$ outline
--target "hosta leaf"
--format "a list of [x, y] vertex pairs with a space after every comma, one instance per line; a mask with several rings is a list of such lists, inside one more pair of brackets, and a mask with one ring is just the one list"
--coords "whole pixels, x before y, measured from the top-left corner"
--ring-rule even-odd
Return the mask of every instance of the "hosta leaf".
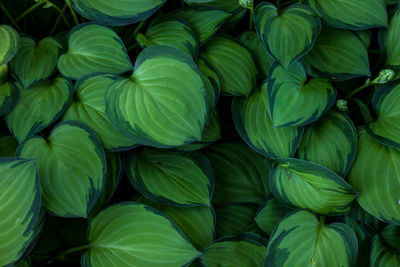
[[397, 252], [393, 250], [388, 247], [383, 239], [380, 235], [376, 235], [372, 240], [370, 256], [370, 266], [377, 267], [395, 266], [399, 266], [400, 262], [400, 253]]
[[289, 157], [293, 156], [301, 140], [304, 129], [303, 127], [288, 127], [274, 128], [269, 113], [269, 108], [267, 96], [267, 83], [264, 83], [260, 90], [255, 90], [248, 100], [236, 97], [232, 103], [232, 116], [237, 130], [244, 141], [253, 149], [259, 153], [270, 158], [285, 157]]
[[355, 157], [357, 146], [357, 133], [354, 125], [351, 119], [345, 113], [341, 113], [333, 110], [330, 110], [316, 123], [306, 129], [299, 147], [297, 154], [299, 158], [317, 163], [334, 171], [342, 177], [346, 176], [352, 164]]
[[335, 29], [326, 27], [322, 29], [322, 30], [312, 50], [308, 54], [304, 56], [302, 60], [306, 68], [309, 75], [331, 78], [335, 80], [347, 80], [355, 77], [371, 75], [370, 70], [367, 49], [362, 40], [353, 32], [346, 30]]
[[189, 6], [191, 7], [186, 7], [177, 10], [172, 13], [173, 15], [181, 18], [188, 22], [193, 28], [194, 31], [197, 35], [200, 43], [204, 43], [214, 35], [225, 21], [225, 20], [231, 16], [231, 14], [220, 9], [204, 6]]
[[372, 28], [387, 27], [387, 18], [385, 0], [354, 0], [350, 1], [334, 0], [308, 0], [310, 6], [320, 15], [323, 20], [331, 26], [337, 28], [341, 28], [355, 30], [360, 30]]
[[41, 192], [37, 168], [35, 161], [21, 158], [0, 158], [0, 216], [2, 219], [0, 222], [0, 266], [10, 266], [22, 256], [35, 234], [35, 230], [38, 220], [41, 201]]
[[133, 263], [136, 266], [182, 266], [189, 263], [199, 256], [200, 252], [195, 249], [186, 238], [181, 231], [170, 219], [158, 211], [149, 206], [132, 202], [123, 202], [112, 206], [100, 212], [92, 221], [88, 231], [90, 243], [90, 249], [83, 255], [82, 262], [82, 266], [132, 266]]
[[20, 144], [26, 137], [39, 132], [48, 126], [60, 117], [71, 103], [73, 93], [72, 82], [61, 77], [58, 77], [53, 80], [46, 80], [34, 86], [28, 90], [20, 89], [18, 102], [11, 112], [8, 113], [5, 118], [7, 125]]
[[213, 197], [213, 202], [217, 204], [248, 203], [260, 204], [270, 192], [268, 181], [271, 164], [268, 159], [264, 158], [249, 148], [245, 144], [237, 143], [220, 143], [210, 147], [205, 152], [214, 170], [215, 178], [215, 191]]
[[266, 260], [264, 266], [269, 267], [309, 266], [337, 266], [350, 267], [354, 266], [357, 254], [357, 240], [353, 231], [347, 225], [340, 223], [334, 223], [327, 225], [318, 221], [317, 216], [308, 211], [302, 210], [298, 210], [287, 215], [278, 225], [273, 232], [268, 244], [268, 250]]
[[5, 65], [0, 65], [0, 84], [2, 84], [7, 81], [8, 77], [8, 64], [3, 64]]
[[360, 194], [357, 200], [361, 207], [374, 216], [383, 221], [400, 224], [400, 198], [398, 192], [400, 192], [400, 172], [399, 168], [400, 164], [400, 151], [394, 148], [380, 144], [367, 134], [366, 130], [360, 132], [356, 158], [349, 173], [348, 178], [350, 183]]
[[221, 80], [221, 92], [228, 95], [234, 95], [247, 97], [251, 92], [255, 84], [257, 71], [255, 64], [249, 51], [244, 47], [238, 43], [226, 37], [218, 36], [208, 41], [201, 51], [201, 56], [208, 60], [216, 70]]
[[221, 81], [215, 69], [208, 61], [203, 58], [201, 58], [197, 61], [197, 65], [201, 74], [202, 74], [207, 95], [209, 112], [212, 112], [215, 108], [219, 99], [221, 88]]
[[18, 52], [20, 39], [18, 32], [15, 29], [8, 25], [0, 25], [0, 40], [2, 40], [0, 46], [0, 66], [9, 62], [16, 54]]
[[99, 72], [102, 72], [114, 74], [120, 74], [132, 70], [132, 66], [125, 47], [122, 41], [116, 33], [109, 28], [99, 25], [91, 23], [85, 23], [75, 27], [69, 32], [68, 41], [69, 48], [67, 52], [60, 56], [57, 64], [58, 68], [62, 75], [74, 79], [78, 79], [88, 74]]
[[262, 266], [266, 255], [266, 240], [255, 234], [251, 233], [246, 233], [236, 237], [224, 237], [215, 241], [206, 248], [200, 258], [200, 262], [203, 267], [233, 266], [242, 267]]
[[212, 168], [208, 160], [204, 156], [199, 154], [187, 155], [177, 152], [145, 149], [142, 153], [136, 154], [129, 158], [127, 165], [127, 175], [133, 186], [141, 193], [148, 198], [158, 203], [179, 205], [180, 206], [210, 206], [211, 199], [214, 187], [214, 178]]
[[386, 66], [400, 67], [400, 45], [398, 41], [400, 37], [400, 8], [397, 7], [395, 12], [392, 17], [390, 21], [389, 27], [386, 29], [380, 29], [380, 44], [386, 55]]
[[267, 94], [272, 124], [274, 127], [303, 126], [311, 123], [319, 119], [325, 112], [329, 110], [336, 100], [336, 91], [331, 84], [324, 79], [317, 78], [311, 79], [307, 81], [307, 76], [304, 67], [300, 62], [296, 62], [290, 68], [285, 69], [277, 63], [273, 64], [270, 68], [267, 80]]
[[304, 4], [297, 4], [291, 5], [283, 10], [279, 10], [275, 5], [271, 3], [264, 2], [257, 5], [255, 12], [255, 27], [260, 40], [269, 54], [282, 64], [284, 68], [288, 67], [294, 62], [310, 51], [321, 30], [321, 24], [319, 18], [309, 6]]
[[394, 225], [387, 225], [382, 231], [380, 234], [383, 239], [386, 243], [391, 249], [397, 251], [399, 254], [400, 252], [400, 226]]
[[33, 85], [49, 77], [54, 72], [58, 58], [62, 51], [62, 46], [56, 39], [47, 37], [37, 43], [33, 38], [27, 37], [22, 37], [20, 40], [20, 47], [17, 54], [10, 63], [10, 70], [15, 78], [20, 82], [25, 89], [27, 89]]
[[273, 230], [278, 223], [291, 209], [287, 207], [273, 197], [272, 193], [267, 198], [263, 204], [259, 208], [254, 218], [257, 226], [270, 236]]
[[227, 19], [226, 23], [229, 24], [233, 24], [235, 23], [243, 17], [246, 13], [247, 9], [246, 9], [241, 6], [240, 7], [239, 1], [235, 0], [214, 0], [210, 1], [204, 0], [206, 1], [198, 0], [186, 0], [187, 3], [196, 3], [196, 5], [203, 5], [220, 9], [225, 11], [231, 13], [231, 17]]
[[353, 206], [348, 215], [354, 219], [358, 222], [359, 222], [363, 225], [367, 226], [371, 229], [372, 229], [376, 232], [380, 232], [384, 225], [384, 223], [363, 209], [358, 203], [359, 202], [355, 202], [354, 201]]
[[333, 215], [346, 213], [350, 210], [352, 202], [356, 197], [357, 194], [350, 185], [334, 172], [326, 168], [314, 163], [298, 159], [284, 158], [275, 160], [276, 166], [271, 170], [270, 183], [271, 191], [278, 200], [290, 206], [307, 209], [319, 214]]
[[12, 109], [18, 101], [19, 93], [17, 86], [12, 82], [3, 82], [5, 83], [0, 83], [0, 116], [4, 115]]
[[88, 19], [105, 25], [118, 26], [132, 24], [146, 19], [150, 16], [166, 2], [166, 0], [137, 0], [133, 1], [117, 0], [113, 0], [112, 2], [105, 0], [95, 0], [91, 1], [81, 0], [71, 0], [73, 7], [84, 17]]
[[72, 103], [63, 116], [62, 120], [77, 120], [85, 123], [93, 129], [100, 138], [105, 149], [112, 150], [127, 150], [137, 145], [134, 142], [120, 134], [112, 125], [107, 118], [105, 112], [106, 107], [105, 106], [104, 95], [107, 87], [119, 77], [109, 74], [95, 74], [93, 75], [89, 75], [82, 78], [75, 83], [75, 96]]
[[18, 146], [18, 143], [14, 137], [10, 135], [5, 135], [0, 137], [0, 158], [3, 157], [14, 157], [15, 155], [16, 150]]
[[181, 51], [171, 47], [154, 45], [143, 50], [136, 60], [135, 69], [130, 78], [121, 78], [108, 86], [105, 96], [106, 106], [106, 115], [117, 129], [126, 136], [140, 144], [157, 147], [172, 147], [199, 141], [208, 115], [206, 94], [202, 77], [197, 67], [191, 58]]
[[17, 156], [27, 158], [32, 158], [37, 161], [41, 185], [43, 190], [42, 195], [43, 206], [52, 213], [62, 217], [87, 217], [88, 213], [95, 203], [99, 196], [103, 187], [106, 168], [106, 164], [104, 152], [99, 139], [91, 129], [81, 122], [75, 121], [64, 121], [55, 126], [48, 138], [34, 136], [25, 140], [19, 147], [17, 152]]
[[179, 18], [170, 16], [172, 17], [164, 16], [166, 17], [159, 17], [152, 22], [144, 34], [139, 33], [136, 38], [141, 47], [147, 47], [158, 44], [159, 45], [171, 46], [180, 50], [195, 58], [198, 56], [198, 47], [199, 43], [197, 35], [194, 32], [191, 26], [185, 21]]
[[231, 236], [240, 234], [248, 231], [253, 222], [257, 209], [257, 205], [251, 204], [234, 204], [226, 206], [220, 207], [216, 209], [216, 232], [218, 236]]

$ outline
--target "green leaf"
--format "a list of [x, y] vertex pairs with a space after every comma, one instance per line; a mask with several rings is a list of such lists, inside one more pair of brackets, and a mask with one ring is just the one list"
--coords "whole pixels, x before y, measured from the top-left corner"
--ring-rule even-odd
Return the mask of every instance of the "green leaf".
[[218, 236], [231, 236], [240, 234], [246, 232], [250, 232], [249, 229], [252, 225], [257, 209], [257, 205], [251, 204], [233, 204], [226, 206], [216, 208], [216, 231]]
[[364, 225], [376, 232], [380, 232], [384, 225], [384, 223], [363, 209], [358, 203], [359, 202], [355, 202], [354, 201], [353, 206], [348, 215], [363, 225]]
[[0, 216], [2, 219], [0, 223], [0, 238], [1, 242], [0, 249], [0, 266], [12, 266], [24, 253], [34, 236], [36, 227], [38, 220], [41, 201], [41, 190], [35, 161], [21, 158], [0, 158]]
[[213, 197], [213, 203], [220, 204], [247, 203], [260, 204], [270, 192], [268, 182], [271, 165], [269, 160], [261, 156], [242, 143], [219, 143], [208, 148], [205, 153], [211, 164], [214, 170], [215, 178], [215, 189]]
[[304, 56], [302, 60], [305, 65], [308, 74], [312, 76], [326, 77], [335, 80], [346, 80], [362, 76], [371, 76], [367, 49], [362, 40], [352, 31], [324, 27], [321, 32], [312, 50], [308, 54]]
[[349, 184], [342, 178], [332, 171], [320, 165], [310, 162], [298, 159], [284, 158], [274, 160], [276, 166], [272, 169], [270, 177], [270, 187], [273, 194], [278, 200], [285, 204], [293, 207], [304, 208], [319, 214], [331, 215], [344, 214], [350, 210], [352, 201], [356, 198], [357, 194]]
[[371, 246], [370, 262], [370, 266], [377, 267], [398, 266], [400, 265], [400, 253], [394, 251], [388, 247], [383, 239], [380, 235], [377, 235], [373, 238]]
[[257, 69], [250, 53], [247, 49], [235, 41], [232, 40], [227, 37], [217, 36], [208, 41], [202, 48], [200, 55], [210, 62], [217, 72], [221, 80], [221, 92], [228, 95], [242, 96], [247, 97], [251, 92], [256, 82]]
[[271, 235], [275, 227], [278, 223], [291, 209], [287, 207], [273, 197], [271, 193], [260, 207], [257, 212], [254, 219], [258, 227], [262, 230], [269, 235]]
[[191, 58], [181, 51], [171, 47], [154, 45], [143, 50], [137, 58], [133, 74], [128, 78], [120, 78], [107, 87], [105, 96], [107, 117], [117, 129], [127, 137], [138, 143], [161, 148], [177, 146], [201, 140], [201, 135], [208, 115], [207, 104], [207, 97], [202, 77], [197, 67]]
[[270, 67], [267, 80], [267, 95], [273, 128], [293, 126], [303, 126], [318, 120], [324, 113], [330, 109], [335, 102], [336, 98], [336, 90], [327, 80], [318, 78], [311, 79], [307, 81], [307, 76], [304, 67], [300, 62], [295, 62], [290, 68], [285, 69], [277, 63], [274, 64]]
[[355, 157], [357, 146], [357, 132], [353, 123], [349, 116], [344, 113], [341, 113], [330, 109], [319, 121], [307, 128], [305, 132], [297, 153], [299, 158], [317, 163], [334, 171], [342, 177], [346, 177]]
[[2, 41], [0, 45], [0, 66], [4, 64], [7, 64], [16, 54], [18, 52], [20, 39], [18, 32], [15, 29], [8, 25], [0, 25], [0, 40], [3, 40]]
[[135, 188], [146, 197], [158, 203], [165, 204], [172, 204], [180, 206], [210, 206], [211, 199], [214, 188], [214, 177], [212, 168], [207, 159], [203, 155], [199, 154], [186, 155], [179, 152], [145, 149], [141, 153], [135, 154], [128, 159], [127, 168], [127, 174], [130, 181]]
[[385, 65], [391, 67], [400, 67], [400, 45], [398, 41], [400, 37], [400, 8], [397, 7], [390, 21], [389, 27], [385, 29], [380, 29], [379, 35], [381, 48], [383, 49], [386, 56], [386, 60]]
[[254, 90], [253, 94], [247, 99], [237, 97], [232, 100], [232, 114], [235, 127], [242, 138], [252, 149], [261, 154], [270, 158], [289, 157], [293, 156], [301, 140], [304, 129], [303, 127], [288, 127], [274, 128], [269, 113], [269, 106], [267, 96], [267, 84], [265, 81], [260, 90]]
[[387, 17], [385, 0], [354, 0], [350, 1], [334, 0], [309, 0], [308, 2], [312, 8], [316, 11], [327, 24], [333, 27], [346, 29], [357, 30], [369, 29], [372, 28], [387, 27]]
[[86, 218], [90, 210], [96, 202], [103, 188], [106, 165], [105, 155], [99, 139], [91, 129], [81, 122], [75, 121], [65, 121], [56, 125], [48, 138], [34, 136], [27, 139], [20, 145], [17, 151], [17, 156], [27, 158], [32, 158], [36, 160], [38, 167], [41, 184], [43, 190], [42, 197], [43, 206], [49, 211], [57, 216], [66, 217], [82, 217]]
[[256, 30], [260, 40], [269, 54], [279, 62], [286, 69], [293, 63], [310, 51], [321, 30], [321, 24], [317, 15], [308, 5], [302, 4], [294, 4], [280, 11], [273, 3], [262, 2], [255, 8], [255, 16], [254, 21]]
[[133, 263], [137, 266], [182, 266], [191, 262], [201, 254], [190, 243], [178, 227], [167, 217], [158, 211], [149, 206], [132, 202], [123, 202], [112, 206], [100, 212], [92, 221], [89, 228], [90, 249], [83, 255], [82, 262], [82, 267], [91, 266], [127, 266]]
[[100, 138], [105, 149], [110, 150], [117, 151], [130, 149], [136, 146], [137, 144], [125, 137], [115, 129], [107, 118], [105, 113], [106, 105], [105, 107], [104, 95], [108, 86], [120, 77], [109, 74], [91, 74], [78, 80], [75, 84], [75, 96], [73, 102], [66, 111], [62, 118], [64, 120], [77, 120], [86, 124], [92, 128]]
[[5, 120], [10, 130], [17, 140], [20, 143], [28, 137], [41, 131], [59, 118], [65, 111], [70, 104], [72, 99], [73, 93], [72, 82], [61, 77], [57, 77], [53, 80], [46, 80], [34, 86], [28, 90], [20, 89], [18, 102], [11, 112], [6, 115]]
[[9, 135], [5, 135], [0, 137], [0, 158], [5, 157], [14, 157], [18, 146], [18, 142], [17, 141], [13, 136]]
[[316, 215], [308, 211], [302, 210], [297, 210], [285, 216], [275, 229], [269, 241], [266, 260], [264, 266], [267, 267], [315, 266], [336, 266], [351, 267], [355, 264], [357, 253], [357, 240], [353, 231], [347, 225], [340, 223], [333, 223], [326, 226], [323, 221], [319, 222]]
[[120, 74], [132, 70], [132, 65], [125, 47], [122, 41], [114, 31], [107, 27], [91, 23], [84, 23], [75, 27], [69, 32], [68, 39], [68, 51], [59, 57], [57, 65], [58, 69], [63, 76], [74, 79], [78, 79], [88, 74], [99, 72], [103, 72], [113, 74]]
[[101, 24], [113, 26], [119, 26], [131, 24], [144, 20], [151, 16], [155, 12], [167, 1], [165, 0], [137, 0], [133, 1], [115, 0], [112, 2], [105, 0], [94, 0], [90, 1], [82, 0], [70, 0], [75, 10], [80, 13], [83, 17]]
[[197, 62], [197, 65], [201, 74], [202, 74], [207, 95], [208, 103], [208, 109], [210, 113], [214, 110], [218, 102], [220, 94], [221, 88], [221, 81], [216, 70], [215, 69], [208, 61], [203, 58], [199, 58]]
[[360, 194], [357, 200], [361, 207], [374, 216], [383, 221], [400, 224], [400, 198], [398, 192], [400, 192], [400, 172], [399, 168], [400, 164], [400, 151], [395, 148], [383, 145], [374, 140], [365, 130], [360, 132], [356, 158], [349, 173], [348, 178], [350, 183]]
[[194, 32], [192, 28], [187, 22], [182, 19], [176, 17], [168, 16], [158, 17], [152, 21], [144, 34], [137, 34], [136, 39], [141, 47], [148, 47], [152, 45], [159, 45], [170, 46], [181, 50], [194, 58], [197, 58], [198, 52], [199, 41], [197, 36]]
[[200, 257], [200, 262], [203, 267], [235, 266], [245, 267], [262, 266], [266, 255], [266, 240], [255, 234], [251, 233], [246, 233], [236, 237], [224, 237], [215, 241], [202, 251], [204, 252]]
[[385, 145], [392, 146], [396, 148], [400, 148], [400, 127], [397, 122], [400, 118], [400, 109], [399, 105], [400, 101], [400, 81], [396, 81], [381, 86], [376, 90], [372, 100], [372, 105], [378, 116], [376, 120], [367, 125], [366, 129], [376, 140]]
[[183, 19], [189, 23], [198, 37], [200, 44], [202, 44], [209, 40], [220, 28], [227, 18], [231, 17], [231, 14], [223, 10], [211, 7], [203, 6], [192, 6], [188, 7], [185, 7], [172, 12], [172, 15], [179, 17]]
[[2, 65], [0, 65], [0, 84], [2, 84], [7, 81], [8, 77], [8, 65], [6, 64]]
[[5, 83], [0, 83], [0, 116], [1, 116], [11, 111], [17, 102], [19, 97], [19, 92], [17, 86], [12, 82], [3, 82]]
[[389, 247], [393, 250], [397, 251], [397, 253], [400, 253], [400, 226], [396, 225], [387, 225], [380, 234], [381, 236], [388, 246]]
[[220, 9], [225, 11], [231, 13], [231, 17], [227, 19], [226, 24], [232, 25], [234, 24], [242, 18], [246, 13], [247, 9], [246, 9], [241, 6], [240, 5], [238, 0], [210, 0], [212, 1], [206, 0], [183, 0], [189, 3], [195, 3], [195, 5], [198, 5], [212, 7]]
[[20, 40], [20, 47], [17, 54], [10, 62], [10, 70], [15, 79], [19, 81], [24, 88], [27, 89], [41, 81], [47, 79], [55, 70], [58, 58], [62, 51], [62, 46], [56, 39], [48, 37], [43, 39], [37, 43], [33, 38], [27, 37], [22, 37]]

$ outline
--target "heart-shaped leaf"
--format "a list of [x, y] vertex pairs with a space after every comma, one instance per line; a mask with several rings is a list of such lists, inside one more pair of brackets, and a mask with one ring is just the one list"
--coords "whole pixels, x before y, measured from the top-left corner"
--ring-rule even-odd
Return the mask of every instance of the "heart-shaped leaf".
[[379, 36], [380, 41], [379, 43], [382, 49], [386, 55], [386, 63], [385, 61], [386, 66], [395, 67], [400, 67], [400, 44], [398, 41], [400, 37], [400, 8], [397, 7], [392, 17], [388, 28], [380, 29]]
[[1, 116], [11, 111], [17, 102], [19, 97], [19, 91], [16, 85], [12, 82], [3, 82], [5, 83], [0, 83], [0, 116]]
[[15, 29], [8, 25], [0, 25], [0, 40], [2, 40], [0, 44], [0, 66], [6, 64], [15, 56], [18, 51], [20, 43], [20, 38], [18, 33]]

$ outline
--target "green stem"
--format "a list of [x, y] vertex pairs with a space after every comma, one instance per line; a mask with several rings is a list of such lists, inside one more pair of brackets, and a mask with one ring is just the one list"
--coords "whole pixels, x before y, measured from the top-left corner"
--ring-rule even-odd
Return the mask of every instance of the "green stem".
[[21, 32], [21, 30], [17, 23], [5, 7], [0, 0], [0, 7], [8, 18], [9, 18], [11, 22], [17, 29], [17, 30]]
[[15, 21], [15, 23], [16, 23], [26, 16], [27, 15], [42, 5], [46, 3], [43, 2], [39, 2], [37, 3], [29, 8], [29, 9], [24, 12], [18, 17], [17, 18]]
[[129, 52], [133, 49], [137, 47], [138, 45], [136, 41], [135, 43], [128, 47], [127, 50]]
[[276, 6], [278, 10], [280, 7], [280, 0], [276, 0]]
[[65, 23], [68, 28], [71, 28], [70, 24], [68, 20], [64, 14], [65, 8], [65, 6], [63, 10], [62, 10], [56, 5], [54, 3], [52, 7], [60, 14], [60, 17], [57, 18], [59, 18], [62, 17]]
[[352, 97], [356, 94], [363, 90], [363, 89], [367, 88], [372, 85], [372, 81], [369, 82], [357, 88], [349, 94], [346, 98], [346, 99], [350, 99]]
[[365, 122], [365, 124], [367, 124], [373, 121], [372, 115], [371, 114], [368, 108], [365, 103], [361, 100], [357, 98], [354, 99], [354, 100], [359, 108], [361, 112], [363, 118]]
[[52, 262], [57, 259], [62, 260], [69, 254], [79, 251], [88, 249], [92, 247], [92, 244], [85, 244], [87, 245], [80, 246], [66, 250], [57, 255], [55, 259], [50, 262]]
[[146, 21], [145, 20], [141, 22], [135, 29], [132, 35], [133, 36], [134, 36], [141, 30], [144, 25]]
[[324, 225], [325, 220], [325, 216], [320, 216], [320, 224], [323, 225]]
[[68, 6], [68, 8], [69, 8], [72, 15], [75, 23], [76, 25], [80, 24], [76, 13], [72, 6], [70, 2], [70, 0], [65, 0], [65, 1]]
[[253, 29], [253, 25], [254, 13], [254, 3], [251, 7], [250, 11], [250, 15], [249, 28], [251, 30]]
[[[61, 18], [62, 17], [58, 16], [55, 23], [52, 28], [49, 34], [49, 36], [52, 36], [54, 33], [61, 19]], [[66, 3], [61, 11], [63, 12], [61, 13], [64, 13], [67, 7]], [[69, 27], [68, 24], [67, 26]], [[63, 17], [65, 17], [64, 15]]]
[[369, 49], [368, 52], [370, 53], [377, 54], [381, 54], [381, 51], [377, 49]]

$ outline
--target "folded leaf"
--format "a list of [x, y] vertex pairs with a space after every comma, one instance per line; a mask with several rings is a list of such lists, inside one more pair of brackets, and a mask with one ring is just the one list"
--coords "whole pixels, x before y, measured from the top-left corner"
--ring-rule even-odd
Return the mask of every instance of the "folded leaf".
[[218, 102], [220, 94], [221, 88], [221, 81], [216, 70], [215, 69], [208, 61], [203, 58], [199, 58], [197, 62], [197, 65], [202, 75], [207, 95], [208, 103], [208, 107], [210, 114], [215, 108]]
[[2, 40], [1, 44], [0, 45], [0, 66], [4, 64], [6, 64], [15, 56], [18, 51], [20, 43], [20, 38], [18, 33], [15, 29], [8, 25], [0, 25], [0, 40]]

